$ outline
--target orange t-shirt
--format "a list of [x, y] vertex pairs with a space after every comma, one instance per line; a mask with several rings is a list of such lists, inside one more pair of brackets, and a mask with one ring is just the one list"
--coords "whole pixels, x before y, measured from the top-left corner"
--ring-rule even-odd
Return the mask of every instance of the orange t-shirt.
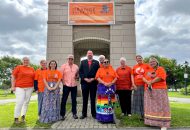
[[[166, 73], [163, 67], [158, 67], [157, 70], [152, 69], [154, 68], [149, 68], [144, 75], [144, 78], [149, 81], [150, 81], [157, 77], [161, 78], [161, 81], [157, 82], [152, 84], [152, 88], [155, 89], [166, 89], [167, 88], [166, 81]], [[145, 84], [145, 88], [146, 90], [148, 85], [146, 84]]]
[[34, 83], [34, 80], [35, 72], [34, 68], [27, 66], [19, 65], [13, 70], [12, 75], [14, 75], [15, 79], [15, 87], [25, 88], [32, 87], [33, 87]]
[[45, 87], [43, 79], [43, 76], [46, 71], [47, 70], [38, 69], [37, 71], [36, 69], [34, 81], [35, 80], [39, 81], [38, 82], [38, 91], [40, 92], [44, 92], [44, 87]]
[[144, 64], [137, 64], [133, 67], [131, 75], [132, 74], [134, 77], [134, 81], [136, 86], [144, 86], [144, 83], [142, 79], [144, 74], [146, 70], [150, 68], [151, 67], [147, 64], [143, 63]]
[[119, 90], [131, 90], [132, 85], [131, 78], [131, 73], [132, 69], [128, 66], [125, 66], [125, 68], [118, 67], [116, 70], [116, 72], [119, 77], [117, 80], [116, 85], [116, 89]]
[[103, 64], [99, 64], [100, 68], [103, 67]]
[[118, 76], [114, 69], [110, 66], [106, 68], [103, 67], [98, 69], [97, 74], [96, 72], [96, 77], [94, 78], [98, 79], [99, 78], [103, 81], [107, 83], [113, 82], [112, 81], [116, 78], [118, 78]]
[[43, 78], [45, 78], [47, 82], [56, 82], [60, 79], [62, 79], [62, 76], [60, 71], [56, 70], [47, 70], [44, 74]]

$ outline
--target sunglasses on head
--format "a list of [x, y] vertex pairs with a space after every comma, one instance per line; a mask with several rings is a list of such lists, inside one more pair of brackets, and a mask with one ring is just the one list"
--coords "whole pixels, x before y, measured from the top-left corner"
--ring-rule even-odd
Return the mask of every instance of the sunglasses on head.
[[105, 64], [109, 63], [109, 61], [105, 61], [102, 63], [106, 63]]

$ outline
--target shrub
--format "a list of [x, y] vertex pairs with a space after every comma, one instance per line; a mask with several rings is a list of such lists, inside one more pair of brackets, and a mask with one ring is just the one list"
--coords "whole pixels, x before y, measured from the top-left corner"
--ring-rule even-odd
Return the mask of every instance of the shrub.
[[[180, 91], [181, 94], [185, 95], [186, 93], [185, 88], [181, 88]], [[187, 88], [187, 95], [190, 95], [190, 85], [188, 85]]]

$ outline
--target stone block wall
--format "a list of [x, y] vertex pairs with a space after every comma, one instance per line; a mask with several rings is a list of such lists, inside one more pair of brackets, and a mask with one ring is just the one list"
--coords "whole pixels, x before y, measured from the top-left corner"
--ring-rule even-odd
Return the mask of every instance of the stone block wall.
[[135, 26], [135, 21], [134, 2], [133, 0], [116, 0], [115, 3], [116, 20], [116, 24], [110, 26], [110, 49], [110, 53], [111, 63], [114, 67], [115, 68], [119, 66], [120, 65], [119, 61], [120, 57], [125, 57], [129, 66], [133, 66], [135, 64], [136, 46]]
[[[119, 66], [119, 61], [120, 57], [124, 56], [127, 60], [127, 64], [132, 67], [135, 63], [136, 48], [135, 27], [134, 0], [115, 0], [115, 5], [116, 21], [115, 25], [110, 25], [110, 31], [109, 35], [110, 41], [110, 57], [111, 63], [113, 66], [115, 68]], [[68, 3], [67, 5], [68, 0], [49, 0], [48, 7], [48, 25], [47, 52], [47, 59], [48, 61], [52, 59], [58, 61], [58, 66], [66, 62], [67, 55], [70, 54], [74, 54], [74, 50], [73, 41], [74, 40], [73, 35], [74, 31], [73, 26], [69, 25], [68, 24]], [[76, 57], [79, 58], [79, 56]]]

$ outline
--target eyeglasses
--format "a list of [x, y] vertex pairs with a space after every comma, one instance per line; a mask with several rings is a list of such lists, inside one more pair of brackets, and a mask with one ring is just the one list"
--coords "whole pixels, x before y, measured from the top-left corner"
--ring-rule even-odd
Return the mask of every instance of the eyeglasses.
[[102, 63], [108, 64], [109, 62], [110, 61], [105, 61]]

